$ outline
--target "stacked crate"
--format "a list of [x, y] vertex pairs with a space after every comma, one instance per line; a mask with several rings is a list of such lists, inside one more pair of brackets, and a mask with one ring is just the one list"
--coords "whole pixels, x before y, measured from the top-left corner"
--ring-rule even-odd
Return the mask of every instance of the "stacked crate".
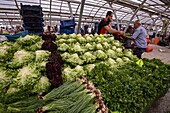
[[75, 32], [75, 28], [76, 22], [75, 24], [75, 19], [74, 18], [70, 20], [60, 20], [60, 32], [61, 34], [66, 33], [67, 34], [71, 34]]
[[44, 32], [43, 25], [44, 27], [43, 20], [43, 15], [41, 6], [36, 6], [32, 5], [34, 6], [26, 5], [22, 5], [21, 3], [21, 14], [23, 22], [23, 26], [26, 31], [27, 29], [29, 33], [38, 34], [42, 33]]

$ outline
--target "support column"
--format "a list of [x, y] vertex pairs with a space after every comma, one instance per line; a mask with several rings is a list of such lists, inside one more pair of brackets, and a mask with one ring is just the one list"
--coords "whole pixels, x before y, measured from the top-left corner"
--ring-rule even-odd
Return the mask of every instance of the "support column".
[[40, 5], [41, 7], [41, 0], [39, 0]]
[[76, 10], [75, 15], [76, 15], [78, 10], [80, 6], [80, 4], [79, 4]]
[[124, 15], [121, 19], [121, 21], [128, 15], [130, 14], [128, 13]]
[[7, 13], [4, 14], [7, 16], [8, 20], [9, 23], [12, 28], [12, 25], [10, 19], [8, 17]]
[[140, 5], [135, 11], [129, 22], [126, 27], [124, 31], [125, 33], [127, 31], [128, 27], [137, 13], [142, 7], [143, 5], [146, 1], [147, 0], [143, 0], [143, 1]]
[[119, 32], [120, 30], [119, 21], [116, 14], [116, 11], [114, 11], [114, 14], [116, 21]]
[[81, 24], [83, 12], [84, 6], [85, 4], [85, 0], [81, 0], [81, 5], [80, 14], [79, 18], [78, 29], [77, 33], [80, 33]]
[[50, 0], [50, 14], [49, 12], [50, 16], [50, 27], [51, 25], [51, 10], [52, 4], [52, 0]]
[[138, 15], [136, 15], [137, 19], [140, 20]]
[[119, 21], [117, 17], [116, 12], [117, 11], [113, 10], [112, 4], [108, 2], [108, 3], [112, 9], [113, 11], [113, 13], [115, 17], [118, 29], [119, 30], [120, 30]]
[[[153, 22], [150, 26], [150, 28], [154, 29], [152, 28], [155, 27], [154, 17], [153, 19], [150, 13], [149, 15], [150, 17]], [[149, 30], [150, 32], [150, 29]]]
[[[169, 20], [163, 20], [163, 24], [162, 28], [163, 36], [165, 36], [167, 35], [168, 25], [169, 27]], [[166, 37], [162, 37], [164, 38]]]
[[[95, 17], [101, 8], [102, 7], [98, 8], [98, 9], [94, 15], [93, 19], [92, 17], [92, 23], [93, 21], [95, 18]], [[106, 3], [102, 5], [102, 6], [106, 5]], [[89, 16], [90, 16], [90, 15], [89, 14]]]
[[[19, 12], [19, 14], [20, 14], [20, 10], [18, 4], [16, 0], [14, 0], [17, 8]], [[22, 20], [21, 15], [20, 17], [21, 23], [20, 23], [22, 26]]]
[[[156, 31], [156, 37], [158, 33], [157, 24], [156, 26], [156, 22], [160, 17], [161, 19], [161, 11], [159, 15], [156, 19], [155, 17], [155, 20], [153, 22], [154, 27], [155, 25]], [[169, 6], [162, 12], [165, 12], [170, 6]]]
[[73, 14], [70, 2], [68, 2], [69, 10], [70, 10], [70, 14], [71, 18], [73, 18]]

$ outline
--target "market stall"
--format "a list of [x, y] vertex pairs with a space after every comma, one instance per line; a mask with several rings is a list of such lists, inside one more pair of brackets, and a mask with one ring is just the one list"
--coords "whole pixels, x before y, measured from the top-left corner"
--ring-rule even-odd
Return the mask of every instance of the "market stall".
[[[141, 24], [149, 31], [153, 28], [157, 36], [159, 27], [167, 32], [170, 28], [170, 26], [166, 24], [166, 30], [161, 27], [164, 26], [163, 20], [170, 19], [169, 10], [169, 2], [164, 0], [152, 1], [154, 0], [123, 0], [117, 0], [113, 1], [109, 0], [58, 0], [54, 1], [42, 0], [13, 0], [3, 0], [0, 4], [0, 23], [3, 23], [1, 31], [9, 31], [9, 34], [2, 34], [8, 38], [0, 42], [0, 113], [147, 113], [151, 107], [161, 97], [165, 95], [170, 87], [170, 64], [166, 64], [166, 60], [154, 59], [161, 55], [170, 55], [160, 53], [163, 49], [159, 50], [159, 55], [156, 47], [155, 49], [148, 40], [147, 45], [154, 48], [157, 54], [148, 53], [144, 53], [141, 59], [137, 58], [131, 49], [127, 49], [119, 38], [123, 38], [119, 35], [115, 36], [111, 34], [96, 34], [101, 18], [104, 18], [107, 11], [113, 10], [113, 21], [111, 24], [119, 31], [126, 32], [128, 26], [132, 24], [136, 19], [141, 20]], [[13, 25], [15, 25], [18, 31], [13, 35]], [[152, 48], [147, 48], [146, 52], [150, 52]], [[168, 109], [160, 112], [168, 112]], [[155, 43], [158, 42], [155, 37]], [[23, 26], [22, 30], [19, 28]]]
[[[36, 112], [40, 113], [45, 112], [76, 113], [84, 113], [88, 111], [91, 113], [100, 112], [104, 113], [117, 111], [122, 112], [147, 112], [153, 102], [166, 93], [169, 87], [169, 79], [170, 81], [169, 72], [170, 65], [165, 64], [157, 59], [150, 60], [146, 59], [140, 60], [129, 50], [124, 49], [120, 42], [114, 39], [114, 37], [110, 35], [87, 35], [83, 36], [74, 34], [68, 35], [64, 34], [62, 35], [58, 35], [56, 39], [54, 35], [43, 35], [42, 37], [35, 35], [28, 35], [22, 38], [18, 38], [15, 42], [3, 42], [0, 47], [1, 51], [1, 61], [0, 65], [1, 71], [1, 94], [0, 98], [1, 102], [1, 113], [15, 112], [26, 113]], [[83, 83], [82, 87], [78, 82]], [[73, 97], [75, 97], [75, 101]]]

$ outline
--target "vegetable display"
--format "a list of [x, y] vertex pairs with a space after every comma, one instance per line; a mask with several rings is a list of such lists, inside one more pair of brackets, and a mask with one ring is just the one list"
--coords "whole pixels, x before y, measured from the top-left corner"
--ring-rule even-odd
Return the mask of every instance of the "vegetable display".
[[43, 41], [40, 36], [34, 35], [27, 35], [25, 38], [21, 37], [16, 40], [16, 42], [2, 42], [0, 45], [0, 50], [5, 50], [5, 52], [4, 53], [0, 52], [0, 57], [2, 58], [0, 64], [0, 86], [2, 86], [0, 91], [0, 100], [5, 100], [0, 102], [6, 102], [5, 98], [8, 97], [10, 98], [13, 95], [21, 93], [24, 91], [27, 92], [34, 94], [42, 92], [48, 92], [51, 86], [49, 81], [45, 74], [46, 70], [46, 64], [48, 60], [48, 58], [51, 53], [47, 51], [43, 50], [40, 50], [42, 45]]
[[[58, 47], [58, 51], [61, 55], [63, 60], [65, 63], [63, 69], [62, 75], [64, 79], [64, 80], [68, 81], [69, 80], [75, 80], [77, 77], [84, 76], [88, 73], [88, 69], [84, 69], [89, 65], [95, 65], [101, 62], [107, 62], [110, 67], [114, 67], [125, 64], [128, 62], [138, 61], [137, 60], [139, 59], [135, 56], [134, 56], [131, 50], [125, 50], [121, 43], [118, 41], [113, 39], [115, 38], [111, 35], [104, 35], [104, 38], [101, 38], [101, 36], [96, 34], [94, 36], [92, 35], [86, 34], [84, 37], [79, 34], [78, 35], [74, 34], [69, 34], [71, 35], [62, 34], [64, 35], [60, 35], [56, 36], [58, 37], [55, 42], [56, 43]], [[76, 69], [77, 66], [82, 66], [81, 71]]]
[[63, 64], [63, 61], [61, 55], [56, 53], [57, 46], [54, 42], [56, 38], [56, 35], [51, 34], [47, 35], [43, 34], [42, 37], [43, 41], [44, 39], [45, 41], [42, 45], [42, 49], [51, 52], [50, 56], [49, 54], [48, 57], [49, 55], [48, 62], [46, 64], [46, 75], [50, 82], [53, 88], [54, 87], [58, 87], [63, 84], [63, 80], [61, 74], [62, 76], [62, 72], [61, 68]]
[[40, 96], [33, 95], [29, 97], [18, 98], [18, 100], [16, 101], [12, 101], [5, 104], [1, 104], [1, 106], [0, 110], [3, 110], [4, 113], [49, 113], [53, 112], [62, 113], [108, 113], [108, 109], [105, 105], [103, 100], [102, 99], [100, 90], [96, 89], [93, 84], [84, 77], [81, 79], [78, 78], [76, 81], [69, 82], [65, 82], [64, 84], [57, 88], [55, 88], [45, 95], [44, 96], [38, 95]]
[[66, 82], [62, 85], [59, 87], [54, 89], [43, 97], [43, 101], [45, 102], [45, 105], [39, 109], [38, 108], [38, 113], [49, 113], [53, 112], [62, 113], [108, 113], [108, 108], [106, 108], [106, 107], [103, 100], [102, 99], [100, 90], [96, 89], [93, 84], [84, 77], [81, 79], [78, 78], [77, 81], [71, 82]]
[[[166, 82], [170, 80], [169, 75], [170, 71], [169, 70], [169, 65], [164, 64], [159, 60], [156, 59], [152, 60], [148, 60], [144, 59], [144, 65], [142, 68], [136, 64], [137, 58], [133, 55], [132, 50], [124, 49], [119, 41], [115, 40], [113, 36], [107, 35], [101, 38], [100, 35], [95, 34], [94, 36], [88, 35], [83, 36], [74, 34], [68, 35], [62, 34], [64, 35], [59, 35], [58, 40], [57, 38], [56, 43], [60, 49], [58, 50], [63, 58], [64, 62], [65, 62], [63, 70], [63, 77], [65, 81], [73, 81], [78, 77], [85, 76], [94, 83], [97, 88], [101, 90], [105, 102], [107, 107], [112, 111], [119, 111], [125, 113], [142, 113], [147, 111], [147, 108], [151, 106], [154, 100], [160, 97], [159, 96], [164, 94], [170, 86], [168, 82]], [[74, 48], [77, 47], [77, 49]]]
[[100, 63], [93, 68], [89, 74], [88, 72], [87, 78], [92, 81], [97, 88], [101, 90], [105, 103], [106, 101], [106, 105], [111, 111], [115, 111], [117, 110], [123, 113], [142, 113], [147, 112], [148, 108], [153, 104], [154, 100], [158, 99], [158, 98], [166, 93], [170, 86], [169, 82], [170, 80], [170, 75], [169, 77], [170, 69], [169, 71], [170, 65], [166, 65], [164, 64], [159, 60], [155, 59], [151, 60], [143, 59], [144, 64], [143, 67], [138, 66], [135, 62], [131, 62], [127, 64], [114, 68], [111, 69], [107, 63]]
[[[112, 35], [91, 35], [87, 34], [84, 36], [74, 34], [66, 35], [43, 34], [42, 36], [34, 35], [28, 35], [25, 37], [21, 37], [16, 40], [16, 42], [9, 42], [5, 41], [0, 44], [0, 113], [113, 113], [117, 111], [124, 113], [145, 113], [155, 100], [166, 93], [168, 88], [170, 87], [169, 80], [170, 82], [170, 65], [165, 64], [157, 59], [150, 60], [146, 59], [139, 59], [135, 56], [133, 54], [132, 50], [125, 49], [119, 41], [115, 40]], [[143, 65], [140, 65], [141, 61]]]

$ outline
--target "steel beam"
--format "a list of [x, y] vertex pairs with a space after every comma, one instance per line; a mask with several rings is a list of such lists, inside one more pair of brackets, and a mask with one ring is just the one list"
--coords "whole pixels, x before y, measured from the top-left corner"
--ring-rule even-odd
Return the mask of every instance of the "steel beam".
[[153, 19], [150, 18], [146, 21], [144, 22], [146, 23], [151, 20]]
[[161, 13], [154, 21], [153, 19], [153, 25], [155, 26], [156, 32], [155, 36], [157, 36], [158, 32], [158, 27], [157, 29], [156, 21], [161, 17]]
[[8, 19], [8, 21], [12, 28], [12, 24], [9, 18], [8, 17], [7, 13], [6, 12], [5, 14]]
[[136, 15], [137, 19], [140, 20], [138, 15]]
[[116, 10], [114, 10], [111, 3], [107, 2], [109, 4], [113, 11], [113, 13], [115, 17], [118, 29], [119, 30], [120, 30], [119, 21], [116, 14]]
[[[20, 14], [20, 10], [18, 4], [16, 0], [14, 0], [19, 13]], [[21, 19], [22, 21], [21, 17], [20, 15], [20, 21]], [[21, 24], [22, 24], [22, 23], [21, 22]]]
[[128, 13], [122, 17], [121, 20], [121, 21], [128, 15], [130, 15]]
[[152, 18], [151, 14], [149, 15], [152, 21], [151, 27], [153, 28], [155, 24], [154, 19], [155, 18]]
[[[136, 6], [131, 5], [134, 4], [134, 2], [131, 2], [128, 0], [121, 1], [117, 0], [113, 2], [116, 4], [123, 5], [124, 5], [124, 4], [127, 6], [125, 7], [130, 7], [137, 8], [139, 4], [136, 3], [135, 4]], [[154, 13], [157, 15], [159, 15], [157, 12], [156, 14], [155, 11], [156, 9], [152, 8], [151, 10], [153, 10], [154, 9], [154, 12], [146, 10], [147, 9], [140, 9], [145, 12]], [[76, 3], [81, 4], [81, 2], [72, 0], [60, 0], [58, 1], [63, 1], [68, 2], [69, 1], [73, 3]], [[85, 5], [86, 5], [97, 7], [101, 7], [98, 5], [86, 3]], [[32, 3], [36, 4], [36, 2], [32, 2], [24, 1], [23, 2], [28, 3]], [[127, 1], [131, 3], [132, 4], [126, 4], [123, 2], [126, 1]], [[131, 14], [131, 12], [123, 11], [124, 10], [120, 11], [123, 12]], [[163, 17], [168, 18], [170, 19], [168, 16], [164, 15], [163, 16]], [[148, 6], [144, 6], [142, 7], [148, 8]], [[101, 8], [106, 8], [109, 9], [107, 7], [103, 7]], [[12, 0], [8, 0], [6, 1], [10, 1]], [[47, 1], [49, 0], [45, 0], [43, 1]], [[23, 1], [19, 1], [21, 2]]]
[[41, 7], [41, 0], [39, 0], [40, 5]]
[[101, 19], [101, 16], [108, 10], [106, 9], [105, 9], [100, 16]]
[[[97, 7], [101, 8], [100, 7], [105, 9], [108, 10], [106, 9], [112, 10], [112, 8], [107, 7], [103, 6], [96, 5], [96, 6], [93, 4], [92, 3], [93, 6]], [[9, 8], [9, 9], [4, 8], [0, 8], [0, 10], [4, 10], [11, 11], [18, 10], [16, 9]], [[125, 10], [121, 10], [118, 12], [129, 13], [127, 14], [132, 14], [132, 12], [124, 11]], [[150, 16], [140, 15], [138, 16], [148, 17]], [[57, 5], [52, 5], [57, 7], [59, 6]], [[61, 7], [62, 7], [62, 1], [60, 6]], [[46, 5], [44, 4], [40, 3], [43, 5]], [[48, 9], [50, 8], [46, 8], [44, 9]], [[116, 10], [118, 9], [113, 9], [115, 10]], [[79, 6], [81, 3], [80, 1], [80, 3]], [[54, 7], [53, 9], [55, 9]], [[61, 10], [61, 8], [59, 9]], [[53, 0], [53, 2], [54, 2], [54, 1]], [[73, 1], [73, 3], [74, 3], [74, 2]], [[90, 4], [90, 6], [91, 6], [91, 5]], [[77, 7], [77, 9], [78, 9], [78, 8]], [[61, 12], [60, 11], [60, 13], [61, 13]]]
[[[93, 20], [96, 16], [99, 11], [101, 8], [101, 6], [96, 12], [94, 15], [94, 18], [93, 17], [92, 22]], [[102, 6], [106, 5], [106, 3], [102, 5]]]
[[80, 14], [79, 18], [78, 29], [77, 33], [80, 33], [81, 23], [83, 12], [84, 7], [85, 3], [85, 0], [81, 0], [81, 5]]
[[[121, 1], [117, 1], [116, 4], [122, 5], [127, 7], [135, 9], [136, 8], [141, 4], [131, 1], [127, 0], [123, 0]], [[146, 9], [142, 9], [140, 10], [148, 13], [155, 13], [159, 15], [160, 12], [163, 12], [158, 10], [157, 9], [149, 7], [145, 5], [143, 5], [144, 8], [148, 8]], [[153, 11], [151, 11], [147, 10], [149, 9]]]
[[70, 10], [70, 14], [71, 18], [73, 18], [73, 14], [70, 2], [68, 2], [69, 10]]
[[[167, 32], [170, 21], [168, 20], [163, 20], [163, 26], [162, 27], [163, 35], [167, 35]], [[164, 37], [163, 36], [163, 38], [164, 38]]]
[[80, 4], [79, 4], [76, 10], [75, 14], [77, 14], [78, 10], [80, 6]]
[[51, 10], [52, 4], [52, 0], [50, 0], [50, 13], [49, 11], [50, 17], [50, 27], [51, 25]]
[[146, 18], [144, 17], [139, 20], [141, 21]]
[[[80, 22], [87, 23], [85, 22], [89, 23], [93, 23], [92, 22], [91, 20], [83, 20]], [[52, 21], [59, 21], [60, 20], [59, 16], [58, 18], [52, 18]], [[75, 18], [75, 22], [79, 22], [79, 18]], [[63, 19], [69, 19], [67, 17], [63, 17]], [[47, 19], [49, 18], [45, 18], [45, 20]]]
[[90, 11], [89, 16], [90, 16], [94, 8], [94, 6]]
[[[113, 10], [113, 9], [105, 6], [102, 6], [94, 4], [89, 3], [85, 3], [85, 5], [90, 6], [98, 7], [101, 8], [99, 7], [106, 9]], [[69, 2], [69, 1], [73, 3], [81, 4], [81, 2], [73, 0], [58, 0], [61, 1]], [[129, 13], [129, 14], [133, 14], [134, 13], [123, 10], [120, 10], [120, 12]], [[149, 17], [150, 16], [141, 15], [145, 17]], [[114, 7], [114, 10], [118, 10], [116, 9]], [[113, 2], [116, 3], [117, 5], [117, 2]], [[122, 5], [121, 3], [120, 5]], [[136, 7], [135, 6], [135, 8], [136, 8]]]
[[[162, 14], [161, 16], [161, 12], [158, 17], [155, 19], [154, 24], [160, 17], [161, 19]], [[167, 11], [168, 10], [170, 6], [168, 6], [163, 12]]]
[[61, 14], [61, 10], [63, 1], [61, 1], [60, 10], [59, 14]]
[[126, 27], [124, 31], [125, 33], [127, 31], [128, 27], [133, 19], [134, 17], [137, 13], [142, 7], [143, 5], [146, 1], [147, 0], [143, 0], [143, 1], [140, 5], [135, 11], [129, 22]]

